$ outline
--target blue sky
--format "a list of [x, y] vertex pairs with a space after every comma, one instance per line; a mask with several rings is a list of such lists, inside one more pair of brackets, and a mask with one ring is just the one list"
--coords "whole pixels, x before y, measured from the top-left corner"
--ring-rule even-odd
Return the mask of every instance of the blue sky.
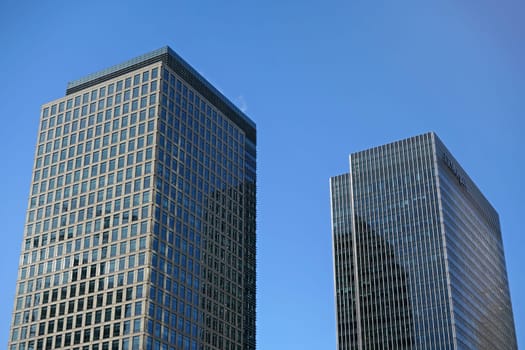
[[349, 153], [432, 130], [436, 132], [500, 213], [518, 341], [525, 348], [525, 311], [524, 236], [520, 218], [525, 214], [523, 176], [525, 165], [523, 141], [525, 101], [525, 2], [516, 0], [364, 1], [155, 1], [58, 1], [32, 2], [22, 0], [5, 0], [0, 3], [0, 72], [3, 79], [0, 85], [0, 155], [3, 165], [0, 175], [0, 214], [3, 248], [0, 257], [0, 344], [7, 343], [39, 115], [40, 105], [64, 95], [67, 82], [168, 44], [258, 123], [258, 349], [335, 349], [335, 332], [328, 178], [347, 171]]

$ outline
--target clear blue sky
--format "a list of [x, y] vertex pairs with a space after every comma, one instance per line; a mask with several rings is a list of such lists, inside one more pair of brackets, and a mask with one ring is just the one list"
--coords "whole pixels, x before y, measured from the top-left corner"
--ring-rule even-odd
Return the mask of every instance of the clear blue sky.
[[518, 340], [525, 348], [525, 237], [523, 226], [525, 188], [523, 180], [525, 167], [523, 135], [525, 131], [525, 4], [522, 0], [348, 1], [111, 1], [45, 1], [3, 0], [0, 4], [0, 118], [0, 157], [3, 166], [0, 175], [0, 213], [2, 244], [0, 283], [0, 348], [7, 344], [40, 105], [65, 94], [66, 82], [165, 45], [169, 45], [258, 123], [258, 349], [335, 349], [335, 331], [328, 177], [348, 171], [348, 153], [432, 130], [437, 133], [500, 213]]

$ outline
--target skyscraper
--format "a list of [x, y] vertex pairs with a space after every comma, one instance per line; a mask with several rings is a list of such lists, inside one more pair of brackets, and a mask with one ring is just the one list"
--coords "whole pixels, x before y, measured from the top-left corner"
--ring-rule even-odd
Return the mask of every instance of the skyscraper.
[[350, 173], [331, 178], [331, 196], [338, 349], [517, 349], [516, 339], [498, 214], [435, 134], [428, 133], [422, 135], [352, 154], [350, 158]]
[[42, 107], [28, 209], [19, 269], [9, 346], [10, 350], [71, 349], [86, 350], [255, 349], [255, 281], [256, 125], [174, 52], [165, 47], [68, 84], [65, 96]]

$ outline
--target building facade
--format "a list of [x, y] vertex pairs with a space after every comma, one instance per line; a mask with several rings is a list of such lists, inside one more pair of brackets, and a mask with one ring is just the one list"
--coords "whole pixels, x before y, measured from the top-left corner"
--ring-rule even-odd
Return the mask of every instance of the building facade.
[[350, 158], [350, 173], [331, 178], [331, 204], [337, 320], [337, 342], [339, 350], [356, 349], [516, 349], [517, 345], [498, 215], [473, 182], [434, 133], [433, 132], [352, 154]]
[[19, 269], [9, 345], [10, 350], [71, 349], [88, 350], [255, 349], [255, 295], [256, 125], [169, 48], [165, 47], [69, 84], [65, 96], [42, 107], [28, 209]]

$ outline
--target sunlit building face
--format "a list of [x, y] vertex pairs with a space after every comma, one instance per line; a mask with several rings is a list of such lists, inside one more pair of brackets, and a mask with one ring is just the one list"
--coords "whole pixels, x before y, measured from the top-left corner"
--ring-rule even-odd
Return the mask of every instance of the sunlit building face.
[[179, 349], [255, 349], [255, 241], [256, 125], [170, 49], [166, 47], [68, 84], [66, 96], [46, 104], [42, 108], [9, 345], [9, 350], [50, 349], [106, 350]]

